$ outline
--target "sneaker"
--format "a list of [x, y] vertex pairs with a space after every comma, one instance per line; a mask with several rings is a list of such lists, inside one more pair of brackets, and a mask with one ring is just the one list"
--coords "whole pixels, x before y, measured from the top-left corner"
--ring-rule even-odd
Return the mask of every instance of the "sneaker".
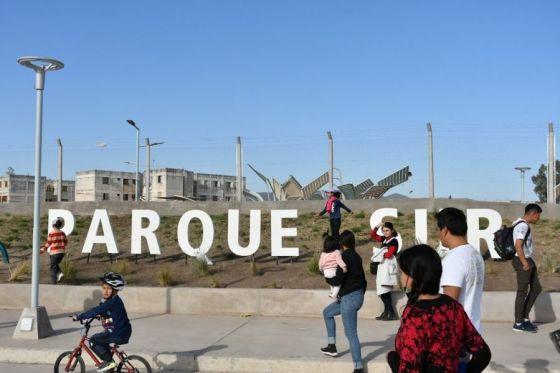
[[59, 272], [57, 275], [57, 282], [60, 282], [64, 276], [63, 272]]
[[537, 329], [536, 329], [525, 322], [521, 322], [523, 323], [514, 323], [512, 329], [517, 332], [527, 332], [536, 333], [537, 331]]
[[538, 326], [530, 321], [529, 319], [526, 319], [523, 321], [531, 327], [537, 330], [538, 330]]
[[364, 372], [363, 368], [357, 368], [353, 370], [353, 373], [362, 373]]
[[116, 364], [113, 359], [112, 361], [104, 362], [98, 367], [97, 372], [105, 372], [113, 369], [116, 368]]
[[393, 312], [388, 312], [385, 316], [385, 317], [380, 320], [386, 321], [389, 321], [398, 320], [398, 316]]
[[335, 344], [329, 344], [327, 347], [321, 348], [322, 353], [329, 356], [336, 357], [338, 356], [337, 350]]
[[560, 353], [560, 329], [557, 330], [552, 332], [549, 335], [557, 351]]
[[383, 312], [383, 313], [376, 317], [374, 318], [377, 320], [384, 320], [387, 314], [385, 313], [387, 312]]

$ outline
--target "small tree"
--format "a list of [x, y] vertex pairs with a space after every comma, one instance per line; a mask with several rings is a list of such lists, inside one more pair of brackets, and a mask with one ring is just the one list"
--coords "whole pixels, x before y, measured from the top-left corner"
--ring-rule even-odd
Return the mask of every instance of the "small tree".
[[[539, 167], [537, 175], [532, 176], [531, 179], [535, 186], [534, 191], [537, 195], [539, 199], [539, 202], [546, 202], [547, 198], [547, 166], [542, 163], [540, 167]], [[557, 183], [560, 179], [560, 160], [556, 160], [556, 171], [555, 186]], [[556, 203], [560, 202], [560, 196], [556, 196]]]

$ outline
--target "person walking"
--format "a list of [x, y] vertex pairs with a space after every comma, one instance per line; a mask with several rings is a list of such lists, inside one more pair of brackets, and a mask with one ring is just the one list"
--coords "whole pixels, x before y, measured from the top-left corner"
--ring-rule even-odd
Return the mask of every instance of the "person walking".
[[61, 280], [64, 275], [60, 268], [60, 264], [64, 257], [67, 240], [66, 234], [62, 230], [64, 223], [63, 219], [59, 218], [52, 223], [52, 231], [48, 233], [47, 241], [45, 245], [40, 248], [40, 253], [48, 252], [50, 260], [50, 274], [51, 284], [56, 284], [61, 281]]
[[338, 237], [341, 224], [341, 208], [345, 209], [347, 212], [351, 213], [352, 211], [340, 201], [340, 193], [337, 189], [331, 188], [327, 190], [327, 200], [323, 209], [319, 214], [320, 217], [326, 213], [330, 214], [329, 215], [330, 229], [330, 235], [334, 237]]
[[538, 296], [542, 290], [540, 283], [536, 264], [533, 259], [533, 239], [530, 224], [536, 224], [540, 219], [542, 211], [541, 207], [537, 204], [531, 203], [526, 206], [523, 217], [519, 218], [513, 222], [513, 236], [516, 253], [516, 255], [512, 260], [512, 265], [516, 273], [517, 281], [517, 291], [515, 301], [515, 309], [514, 311], [515, 321], [513, 325], [513, 330], [519, 332], [526, 332], [537, 333], [538, 327], [530, 321], [529, 314]]
[[[397, 315], [393, 308], [391, 292], [394, 286], [397, 285], [397, 265], [395, 256], [398, 251], [399, 245], [397, 238], [397, 234], [391, 221], [377, 224], [372, 230], [370, 234], [374, 240], [382, 243], [380, 248], [374, 248], [374, 253], [372, 260], [379, 262], [376, 276], [376, 288], [377, 294], [381, 299], [384, 306], [384, 310], [380, 315], [376, 317], [376, 320], [388, 321], [398, 319]], [[381, 227], [382, 232], [382, 236], [377, 233]]]
[[320, 350], [326, 355], [334, 357], [338, 356], [336, 345], [336, 325], [334, 317], [341, 314], [345, 334], [349, 342], [351, 355], [354, 367], [353, 373], [363, 373], [363, 365], [361, 353], [361, 347], [358, 335], [358, 319], [357, 314], [363, 304], [367, 283], [360, 255], [355, 250], [355, 237], [353, 233], [347, 230], [342, 232], [339, 238], [339, 243], [342, 249], [342, 259], [347, 267], [347, 271], [343, 272], [340, 266], [337, 270], [336, 281], [340, 281], [341, 285], [338, 295], [339, 299], [326, 307], [323, 311], [323, 315], [326, 327], [328, 340], [328, 345]]
[[459, 353], [463, 348], [473, 354], [466, 366], [466, 372], [482, 372], [490, 362], [491, 354], [489, 347], [473, 325], [460, 303], [447, 295], [439, 293], [440, 278], [442, 274], [442, 265], [440, 257], [432, 247], [423, 244], [414, 246], [401, 252], [397, 258], [401, 271], [401, 282], [408, 296], [408, 301], [403, 313], [400, 327], [395, 338], [395, 350], [387, 353], [387, 361], [393, 373], [426, 372], [457, 373], [459, 368]]

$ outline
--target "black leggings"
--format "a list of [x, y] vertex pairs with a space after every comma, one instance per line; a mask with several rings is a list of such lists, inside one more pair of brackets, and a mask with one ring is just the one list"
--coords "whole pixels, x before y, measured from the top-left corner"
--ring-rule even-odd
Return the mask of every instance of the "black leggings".
[[391, 292], [386, 292], [388, 293], [381, 294], [380, 297], [383, 302], [384, 306], [384, 313], [394, 313], [393, 307], [392, 304], [392, 299]]
[[331, 236], [334, 237], [338, 237], [341, 224], [341, 219], [330, 219]]
[[62, 253], [58, 254], [50, 255], [50, 264], [51, 284], [57, 284], [57, 277], [59, 272], [61, 272], [60, 267], [60, 263], [63, 259], [64, 257], [64, 253]]

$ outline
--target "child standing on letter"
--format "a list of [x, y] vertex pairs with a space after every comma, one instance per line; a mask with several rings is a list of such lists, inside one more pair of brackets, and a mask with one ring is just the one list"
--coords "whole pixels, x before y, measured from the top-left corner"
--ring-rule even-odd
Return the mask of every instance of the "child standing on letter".
[[[338, 248], [338, 239], [327, 235], [324, 239], [323, 249], [319, 261], [319, 268], [327, 280], [336, 276], [336, 271], [337, 267], [341, 267], [344, 273], [347, 271], [347, 267], [342, 259], [341, 254]], [[340, 286], [331, 286], [331, 292], [329, 296], [334, 299], [337, 298]]]

